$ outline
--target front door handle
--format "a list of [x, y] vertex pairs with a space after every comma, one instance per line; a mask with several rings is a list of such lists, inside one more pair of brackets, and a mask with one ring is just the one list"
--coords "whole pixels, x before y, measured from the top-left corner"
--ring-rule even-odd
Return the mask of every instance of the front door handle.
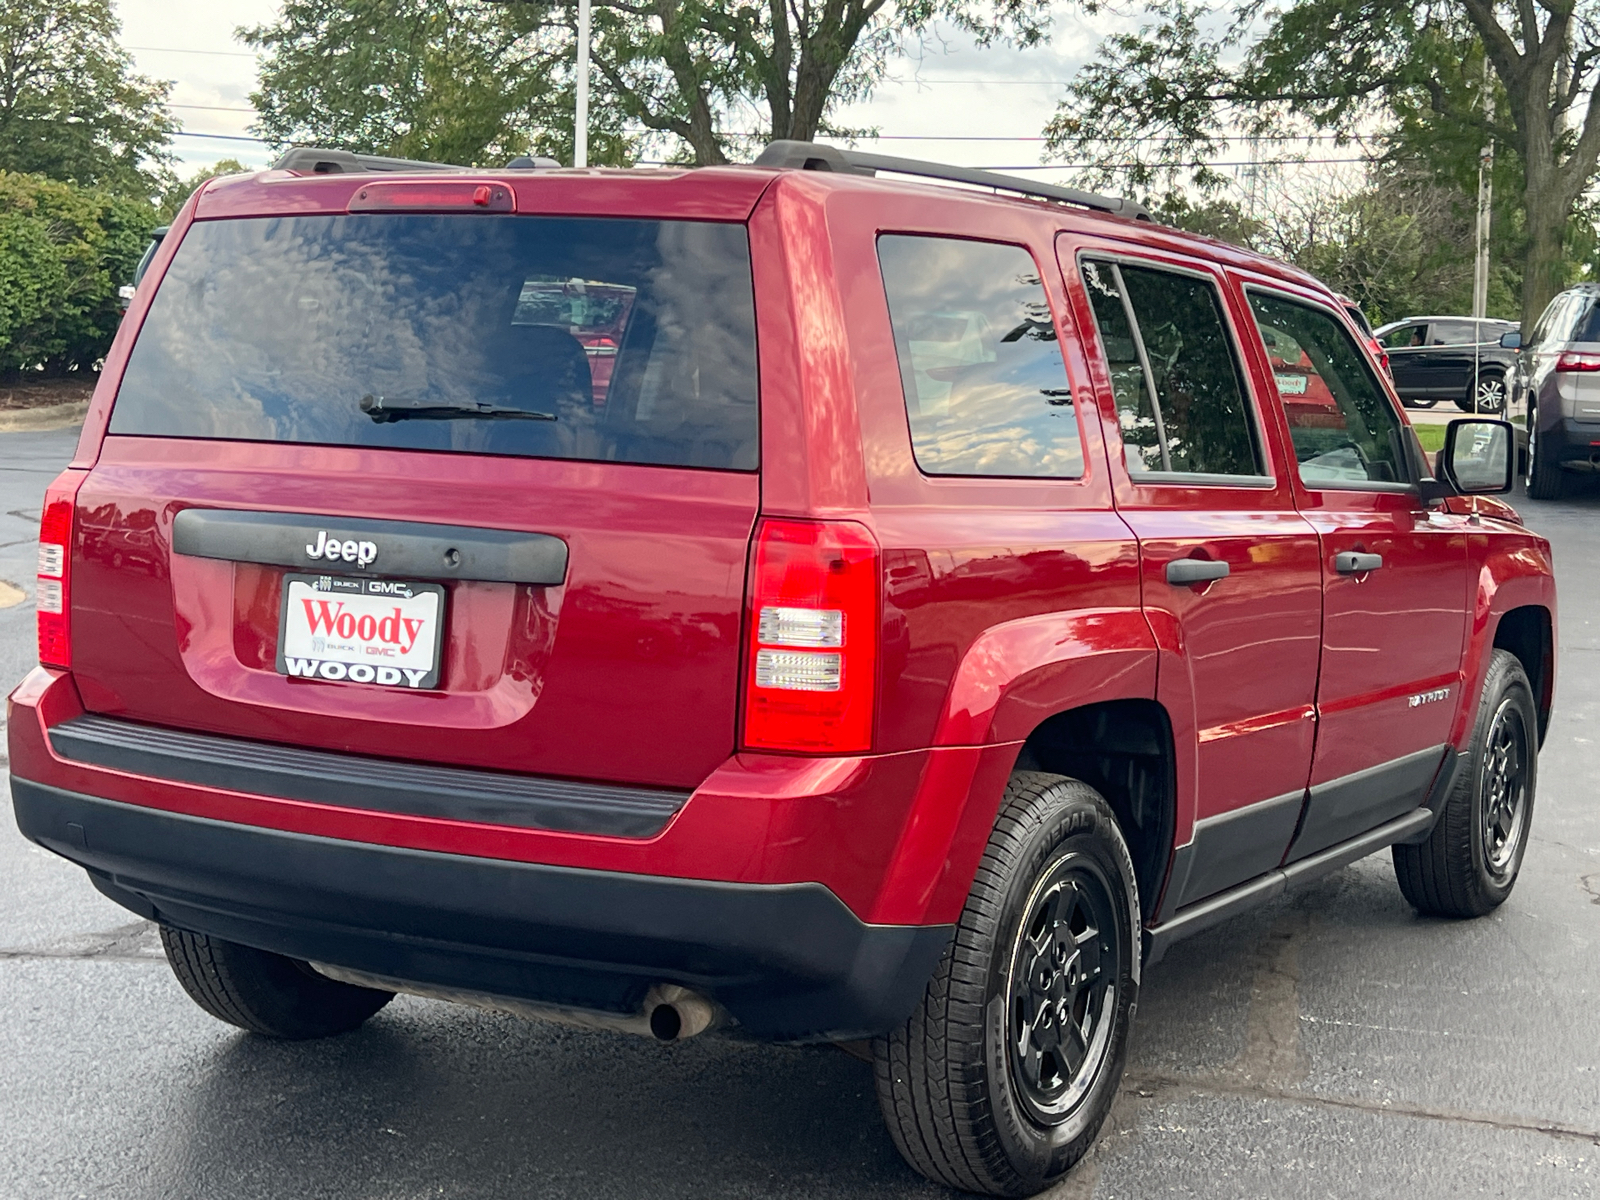
[[1217, 580], [1227, 577], [1231, 571], [1227, 562], [1186, 558], [1171, 560], [1165, 567], [1166, 581], [1172, 586], [1185, 586]]
[[1337, 572], [1343, 574], [1357, 574], [1379, 569], [1383, 566], [1383, 557], [1379, 554], [1348, 551], [1335, 554], [1335, 565]]

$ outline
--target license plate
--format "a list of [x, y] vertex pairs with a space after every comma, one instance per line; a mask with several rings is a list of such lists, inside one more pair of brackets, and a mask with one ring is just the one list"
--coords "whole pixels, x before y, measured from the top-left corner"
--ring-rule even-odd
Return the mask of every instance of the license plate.
[[438, 685], [445, 603], [443, 585], [400, 581], [289, 574], [284, 576], [277, 663], [278, 672], [292, 677], [427, 690]]

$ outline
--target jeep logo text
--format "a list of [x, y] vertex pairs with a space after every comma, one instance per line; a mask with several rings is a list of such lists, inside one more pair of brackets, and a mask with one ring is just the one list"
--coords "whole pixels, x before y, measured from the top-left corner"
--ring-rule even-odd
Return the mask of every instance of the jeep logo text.
[[377, 545], [370, 541], [341, 540], [329, 537], [326, 531], [319, 531], [317, 542], [306, 546], [307, 555], [313, 559], [352, 562], [360, 566], [369, 565], [376, 559]]

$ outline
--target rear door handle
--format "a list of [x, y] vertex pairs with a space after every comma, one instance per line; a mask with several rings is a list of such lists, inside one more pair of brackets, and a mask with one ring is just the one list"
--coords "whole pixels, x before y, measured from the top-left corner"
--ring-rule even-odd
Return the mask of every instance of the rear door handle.
[[1228, 576], [1231, 571], [1227, 562], [1186, 558], [1169, 561], [1165, 570], [1167, 583], [1174, 586], [1185, 586], [1222, 579]]
[[1380, 569], [1383, 565], [1383, 557], [1379, 554], [1348, 551], [1335, 554], [1335, 565], [1337, 572], [1343, 574], [1355, 574]]

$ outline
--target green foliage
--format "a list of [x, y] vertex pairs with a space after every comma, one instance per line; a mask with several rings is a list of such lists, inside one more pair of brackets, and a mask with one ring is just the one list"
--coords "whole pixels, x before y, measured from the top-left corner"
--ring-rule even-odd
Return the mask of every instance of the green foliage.
[[6, 0], [0, 7], [0, 170], [37, 173], [90, 186], [111, 188], [146, 197], [163, 184], [170, 136], [177, 127], [163, 106], [171, 85], [134, 74], [131, 59], [115, 40], [120, 29], [109, 0]]
[[[498, 165], [524, 153], [570, 156], [572, 119], [562, 39], [531, 13], [473, 0], [288, 0], [275, 23], [238, 31], [243, 40], [263, 51], [259, 88], [250, 98], [261, 115], [256, 130], [274, 144], [313, 143], [364, 152], [474, 165]], [[591, 159], [600, 162], [626, 162], [629, 151], [607, 104], [592, 104]]]
[[116, 288], [130, 280], [155, 224], [153, 209], [144, 201], [35, 176], [0, 171], [0, 379], [30, 369], [52, 374], [93, 369], [109, 347], [121, 315]]

